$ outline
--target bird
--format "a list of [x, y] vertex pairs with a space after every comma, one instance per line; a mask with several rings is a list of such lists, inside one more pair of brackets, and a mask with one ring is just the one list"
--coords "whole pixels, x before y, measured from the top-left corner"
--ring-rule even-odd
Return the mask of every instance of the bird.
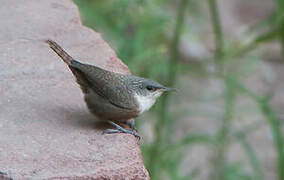
[[[129, 74], [123, 74], [109, 71], [93, 65], [79, 62], [72, 57], [60, 46], [54, 41], [49, 39], [45, 41], [50, 47], [67, 65], [73, 74], [83, 93], [85, 102], [91, 114], [100, 119], [109, 122], [116, 129], [105, 129], [102, 134], [121, 133], [131, 134], [140, 140], [140, 137], [135, 128], [134, 119], [152, 107], [158, 98], [165, 92], [174, 90], [176, 89], [164, 86], [153, 80], [144, 78]], [[128, 125], [130, 129], [122, 127], [119, 123]]]

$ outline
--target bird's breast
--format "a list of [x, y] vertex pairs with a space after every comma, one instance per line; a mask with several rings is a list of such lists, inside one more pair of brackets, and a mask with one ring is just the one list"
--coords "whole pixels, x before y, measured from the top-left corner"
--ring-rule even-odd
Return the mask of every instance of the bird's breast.
[[141, 114], [146, 111], [150, 109], [153, 105], [155, 103], [155, 99], [148, 97], [140, 95], [135, 94], [135, 96], [134, 96], [139, 108], [139, 114]]

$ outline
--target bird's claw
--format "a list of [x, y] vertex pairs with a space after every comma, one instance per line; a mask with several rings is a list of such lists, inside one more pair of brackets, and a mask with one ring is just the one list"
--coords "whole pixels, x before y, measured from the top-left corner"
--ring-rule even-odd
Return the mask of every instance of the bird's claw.
[[130, 129], [126, 129], [111, 121], [108, 121], [109, 123], [115, 127], [115, 129], [107, 129], [103, 131], [103, 134], [121, 133], [131, 134], [139, 140], [142, 138], [140, 137], [135, 129], [136, 128], [129, 130]]
[[139, 131], [136, 129], [133, 121], [126, 121], [125, 124], [127, 124], [130, 128], [131, 129], [137, 132]]

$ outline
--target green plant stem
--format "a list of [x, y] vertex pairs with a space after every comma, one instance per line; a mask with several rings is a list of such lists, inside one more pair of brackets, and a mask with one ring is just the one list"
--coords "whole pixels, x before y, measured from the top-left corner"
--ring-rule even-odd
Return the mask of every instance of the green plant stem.
[[223, 47], [223, 34], [218, 11], [218, 6], [216, 2], [216, 0], [208, 0], [209, 7], [210, 11], [212, 26], [214, 31], [215, 39], [216, 50], [215, 51], [215, 59], [218, 60], [216, 59], [222, 60], [223, 54], [224, 56], [223, 52], [224, 48]]
[[279, 36], [279, 37], [282, 49], [282, 54], [284, 57], [284, 19], [283, 22], [281, 22], [279, 29], [279, 33], [280, 31]]
[[[188, 0], [181, 0], [178, 8], [178, 12], [177, 19], [175, 27], [174, 34], [172, 41], [170, 45], [170, 59], [168, 69], [167, 82], [168, 86], [172, 87], [174, 85], [176, 78], [177, 74], [177, 70], [179, 55], [178, 50], [179, 46], [180, 36], [182, 33], [182, 31], [184, 23], [184, 19]], [[159, 154], [161, 151], [162, 146], [163, 148], [163, 143], [164, 129], [169, 130], [166, 126], [168, 119], [168, 104], [169, 94], [166, 94], [162, 97], [161, 102], [161, 107], [159, 113], [159, 119], [156, 124], [155, 127], [155, 131], [156, 135], [155, 137], [154, 146], [150, 155], [149, 170], [152, 177], [154, 180], [156, 173], [156, 165], [158, 162]], [[166, 132], [166, 134], [170, 134], [170, 132]]]
[[279, 29], [275, 29], [270, 31], [269, 32], [258, 35], [256, 38], [249, 43], [245, 45], [238, 50], [237, 50], [229, 56], [231, 57], [229, 58], [233, 58], [241, 56], [253, 50], [259, 46], [257, 45], [263, 44], [261, 43], [269, 42], [273, 40], [278, 37], [279, 33]]
[[[229, 143], [229, 134], [230, 130], [233, 111], [234, 91], [229, 77], [228, 79], [222, 70], [220, 74], [223, 74], [225, 89], [225, 108], [224, 119], [220, 128], [216, 136], [216, 142], [215, 147], [216, 153], [213, 159], [214, 167], [212, 173], [212, 178], [217, 180], [221, 180], [225, 179], [224, 175], [225, 165], [225, 160], [227, 152], [227, 148]], [[220, 21], [218, 6], [216, 0], [208, 0], [209, 7], [211, 18], [212, 26], [214, 31], [215, 39], [215, 44], [216, 48], [215, 53], [215, 62], [217, 66], [220, 70], [224, 68], [222, 63], [224, 59], [224, 42], [223, 38], [222, 27]]]
[[225, 93], [226, 91], [225, 100], [225, 110], [224, 119], [222, 123], [222, 125], [217, 135], [216, 148], [216, 152], [215, 156], [213, 160], [214, 166], [212, 174], [212, 179], [219, 180], [224, 180], [225, 178], [224, 174], [226, 162], [227, 148], [229, 144], [230, 139], [229, 138], [230, 129], [233, 112], [234, 92], [234, 87], [233, 87], [229, 78], [225, 78]]
[[257, 96], [252, 92], [245, 87], [243, 85], [236, 81], [235, 84], [240, 92], [241, 92], [247, 95], [251, 98], [256, 101], [263, 114], [267, 120], [272, 132], [273, 136], [274, 145], [278, 155], [277, 162], [279, 180], [284, 180], [284, 140], [283, 135], [281, 131], [281, 125], [275, 114], [271, 108], [269, 104], [269, 98], [261, 98]]
[[249, 133], [253, 132], [258, 129], [262, 126], [264, 125], [264, 121], [260, 120], [262, 121], [257, 121], [245, 127], [242, 127], [241, 130], [237, 130], [237, 131], [232, 133], [232, 138], [236, 138], [239, 141], [243, 148], [246, 154], [254, 173], [253, 179], [258, 180], [263, 180], [263, 173], [262, 169], [261, 164], [255, 153], [255, 152], [252, 147], [249, 143], [247, 139], [247, 137], [249, 134]]
[[284, 142], [283, 136], [281, 130], [281, 126], [278, 119], [276, 117], [274, 113], [269, 105], [268, 98], [267, 100], [266, 98], [259, 102], [259, 106], [262, 111], [264, 116], [265, 116], [269, 123], [271, 130], [273, 134], [273, 138], [275, 147], [277, 151], [278, 156], [277, 160], [278, 168], [278, 172], [279, 180], [284, 180], [284, 147], [283, 140]]
[[276, 0], [275, 5], [276, 3], [276, 9], [277, 19], [277, 23], [278, 27], [277, 27], [279, 30], [279, 38], [282, 48], [282, 55], [284, 55], [284, 16], [283, 18], [284, 14], [284, 1], [282, 0]]
[[237, 138], [240, 142], [243, 148], [247, 155], [249, 161], [254, 172], [254, 179], [257, 180], [262, 180], [263, 178], [263, 174], [262, 169], [260, 165], [260, 163], [247, 139], [246, 138], [246, 133], [241, 132], [236, 135]]

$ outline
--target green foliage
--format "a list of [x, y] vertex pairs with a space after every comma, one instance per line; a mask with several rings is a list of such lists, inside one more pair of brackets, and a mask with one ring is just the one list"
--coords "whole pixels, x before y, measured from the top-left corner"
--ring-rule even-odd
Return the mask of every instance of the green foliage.
[[98, 1], [88, 0], [80, 1], [78, 0], [77, 3], [82, 14], [83, 22], [87, 25], [102, 33], [105, 39], [109, 41], [116, 50], [120, 59], [122, 59], [135, 74], [146, 76], [150, 76], [153, 78], [161, 77], [167, 70], [167, 46], [168, 38], [167, 33], [171, 32], [172, 26], [173, 26], [170, 18], [163, 9], [164, 1], [143, 1], [138, 0], [134, 1], [126, 0], [122, 0], [114, 1], [110, 0]]
[[[243, 81], [259, 61], [259, 54], [254, 51], [262, 44], [277, 40], [284, 46], [284, 19], [283, 13], [284, 5], [283, 0], [275, 0], [276, 10], [271, 16], [248, 29], [243, 38], [229, 41], [224, 35], [218, 7], [216, 0], [199, 1], [185, 0], [173, 1], [163, 0], [95, 0], [74, 0], [79, 8], [84, 24], [102, 33], [103, 37], [115, 48], [119, 58], [123, 60], [134, 73], [142, 76], [157, 79], [171, 86], [177, 86], [176, 81], [181, 74], [186, 75], [190, 73], [202, 76], [217, 78], [223, 82], [224, 91], [219, 94], [208, 98], [205, 94], [194, 99], [201, 102], [222, 99], [225, 105], [220, 127], [216, 130], [216, 134], [194, 133], [185, 134], [179, 140], [171, 136], [179, 130], [175, 128], [175, 121], [188, 113], [169, 113], [169, 105], [173, 100], [170, 95], [165, 95], [153, 109], [156, 121], [151, 122], [154, 129], [154, 137], [153, 142], [145, 142], [142, 147], [142, 152], [146, 166], [150, 173], [152, 179], [197, 179], [204, 169], [200, 167], [188, 169], [187, 173], [181, 173], [181, 165], [188, 149], [198, 144], [214, 151], [209, 179], [227, 180], [248, 179], [259, 180], [264, 179], [261, 165], [252, 147], [247, 140], [247, 134], [255, 130], [260, 125], [268, 125], [271, 129], [276, 150], [278, 157], [276, 162], [279, 180], [284, 180], [284, 154], [283, 135], [280, 129], [281, 125], [269, 103], [269, 95], [261, 96], [251, 91], [245, 86]], [[211, 23], [215, 39], [215, 52], [196, 66], [189, 66], [181, 62], [179, 51], [180, 39], [182, 35], [192, 33], [191, 29]], [[255, 124], [236, 132], [232, 128], [232, 124], [235, 114], [235, 106], [236, 96], [244, 96], [254, 101], [267, 121]], [[242, 161], [232, 162], [227, 161], [229, 147], [232, 142], [239, 142], [249, 162], [252, 172], [247, 172]], [[205, 3], [208, 9], [211, 19], [205, 19], [201, 9]], [[216, 68], [214, 72], [206, 71], [206, 66], [213, 62]], [[242, 41], [254, 33], [259, 34], [249, 42]], [[188, 18], [199, 23], [188, 28]], [[204, 116], [213, 116], [208, 112], [200, 112]], [[194, 34], [196, 39], [201, 39], [202, 34]]]
[[231, 180], [253, 180], [253, 179], [249, 174], [249, 173], [245, 171], [243, 167], [243, 163], [239, 162], [235, 162], [237, 163], [228, 163], [225, 165], [224, 174], [224, 179]]

